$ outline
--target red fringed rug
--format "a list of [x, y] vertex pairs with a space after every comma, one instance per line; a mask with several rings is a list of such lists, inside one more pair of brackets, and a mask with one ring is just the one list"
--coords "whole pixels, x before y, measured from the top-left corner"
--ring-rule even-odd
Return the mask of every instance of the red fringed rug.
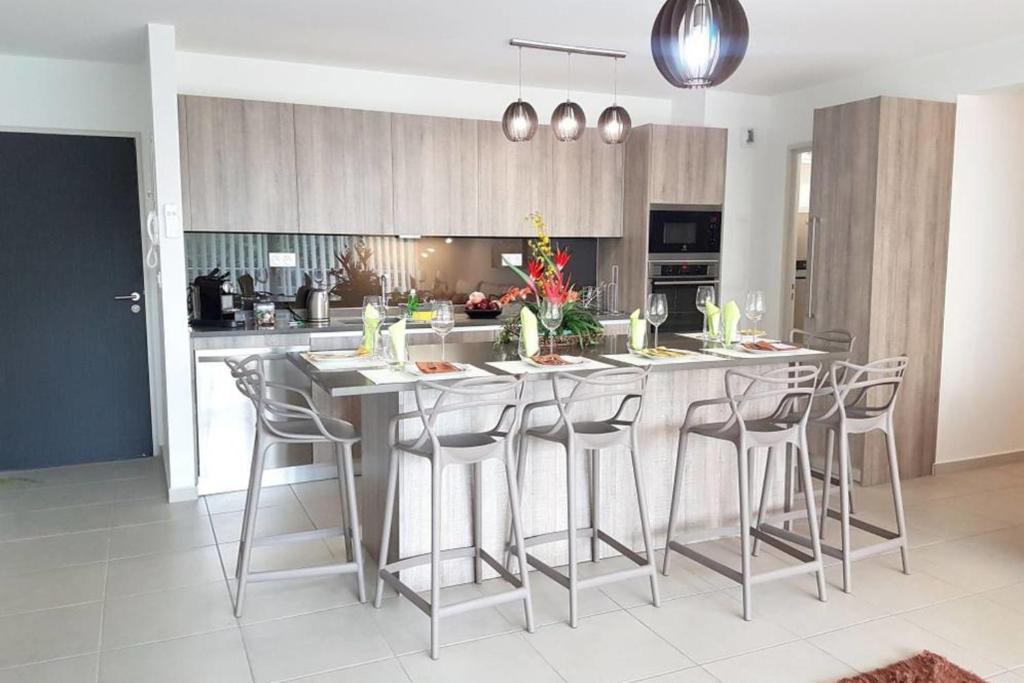
[[853, 677], [843, 679], [838, 683], [984, 683], [983, 679], [955, 665], [943, 657], [928, 651], [925, 651], [913, 657], [880, 669]]

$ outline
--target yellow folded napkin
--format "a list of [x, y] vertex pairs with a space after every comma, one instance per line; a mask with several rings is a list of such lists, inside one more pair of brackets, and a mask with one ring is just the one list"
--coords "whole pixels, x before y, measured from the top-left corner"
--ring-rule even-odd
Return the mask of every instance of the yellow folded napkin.
[[718, 335], [721, 312], [719, 308], [715, 304], [708, 302], [705, 307], [705, 314], [707, 318], [707, 330], [706, 330], [711, 337], [715, 337]]
[[362, 346], [367, 349], [373, 350], [375, 337], [380, 324], [379, 313], [375, 307], [367, 305], [364, 311], [363, 317], [364, 323]]
[[406, 321], [403, 319], [398, 322], [391, 325], [388, 332], [395, 361], [406, 361]]
[[737, 330], [741, 315], [739, 307], [733, 299], [725, 304], [722, 313], [722, 319], [723, 327], [722, 331], [723, 341], [726, 344], [731, 344], [736, 337]]
[[534, 313], [528, 307], [523, 306], [520, 313], [521, 328], [520, 332], [523, 350], [527, 357], [531, 357], [538, 354], [540, 349], [539, 346], [538, 321]]
[[636, 309], [629, 317], [629, 336], [631, 348], [638, 351], [644, 349], [645, 345], [647, 328], [645, 320], [641, 319], [640, 314], [640, 310]]

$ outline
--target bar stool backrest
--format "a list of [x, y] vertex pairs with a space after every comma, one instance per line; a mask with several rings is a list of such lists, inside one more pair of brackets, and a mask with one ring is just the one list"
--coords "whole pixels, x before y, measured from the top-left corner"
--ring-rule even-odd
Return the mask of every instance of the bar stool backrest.
[[288, 440], [308, 440], [309, 435], [292, 434], [282, 429], [282, 422], [288, 420], [312, 420], [323, 435], [328, 437], [329, 433], [316, 411], [273, 398], [270, 393], [273, 383], [267, 382], [263, 363], [267, 357], [257, 354], [240, 359], [230, 358], [224, 359], [235, 381], [236, 388], [254, 404], [258, 426], [278, 438]]
[[891, 415], [910, 359], [905, 356], [896, 356], [873, 361], [863, 365], [845, 361], [837, 361], [833, 363], [829, 373], [831, 389], [834, 397], [833, 406], [828, 415], [838, 411], [841, 417], [846, 419], [851, 411], [856, 411], [857, 417], [866, 418]]
[[[499, 376], [493, 377], [471, 378], [447, 383], [424, 381], [416, 383], [414, 387], [418, 415], [424, 428], [412, 447], [420, 448], [431, 442], [438, 448], [437, 420], [442, 414], [457, 412], [462, 420], [472, 415], [483, 416], [497, 412], [497, 420], [492, 428], [482, 432], [494, 434], [510, 434], [518, 424], [522, 403], [524, 377]], [[435, 399], [428, 395], [430, 391], [438, 392]]]
[[852, 352], [857, 338], [850, 332], [842, 329], [832, 329], [819, 332], [812, 332], [800, 329], [795, 327], [790, 333], [789, 339], [790, 343], [798, 344], [818, 350], [832, 352]]
[[817, 365], [793, 365], [778, 368], [759, 374], [737, 369], [728, 370], [725, 375], [725, 385], [726, 395], [732, 412], [724, 429], [737, 425], [745, 431], [747, 422], [766, 419], [784, 409], [791, 414], [799, 416], [799, 423], [805, 423], [809, 414], [821, 371]]
[[641, 416], [649, 371], [649, 368], [633, 367], [629, 368], [612, 368], [596, 371], [588, 375], [568, 373], [552, 373], [552, 384], [555, 401], [562, 420], [571, 428], [573, 417], [581, 406], [618, 399], [619, 403], [614, 413], [607, 421], [623, 426], [632, 426]]

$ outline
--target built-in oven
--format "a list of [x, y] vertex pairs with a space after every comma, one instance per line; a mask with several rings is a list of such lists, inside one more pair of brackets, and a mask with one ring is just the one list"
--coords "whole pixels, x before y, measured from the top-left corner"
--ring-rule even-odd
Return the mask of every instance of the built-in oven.
[[719, 261], [716, 259], [680, 260], [651, 260], [648, 265], [649, 285], [649, 292], [664, 294], [667, 300], [668, 318], [659, 329], [663, 332], [701, 332], [703, 323], [703, 314], [696, 308], [696, 298], [698, 287], [706, 285], [715, 287], [716, 299], [718, 294], [719, 279]]
[[686, 210], [657, 208], [651, 210], [649, 218], [649, 231], [648, 252], [651, 258], [666, 258], [686, 255], [692, 258], [717, 258], [721, 248], [721, 211], [716, 209], [692, 209]]

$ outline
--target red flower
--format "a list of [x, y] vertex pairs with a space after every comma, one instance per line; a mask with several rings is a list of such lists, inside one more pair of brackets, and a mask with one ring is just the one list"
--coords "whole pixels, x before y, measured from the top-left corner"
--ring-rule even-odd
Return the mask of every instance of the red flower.
[[565, 251], [559, 248], [556, 253], [554, 259], [558, 271], [562, 271], [568, 263], [570, 259], [570, 255]]
[[538, 280], [543, 275], [544, 267], [540, 261], [536, 260], [531, 260], [528, 264], [528, 269], [531, 280]]

